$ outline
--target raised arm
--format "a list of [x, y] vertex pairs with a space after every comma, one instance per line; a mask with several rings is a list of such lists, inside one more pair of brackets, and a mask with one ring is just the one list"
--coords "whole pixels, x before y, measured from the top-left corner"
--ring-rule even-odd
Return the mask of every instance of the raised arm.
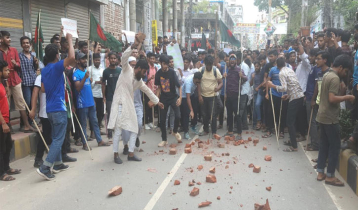
[[69, 66], [74, 66], [76, 65], [75, 54], [72, 41], [72, 35], [69, 33], [66, 34], [66, 39], [69, 45], [68, 52], [68, 57], [64, 59], [64, 64], [63, 64], [65, 68]]

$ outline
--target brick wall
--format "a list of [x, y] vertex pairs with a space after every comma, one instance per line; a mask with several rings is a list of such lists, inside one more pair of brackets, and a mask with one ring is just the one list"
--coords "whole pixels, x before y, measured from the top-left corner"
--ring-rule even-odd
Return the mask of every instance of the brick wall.
[[111, 33], [116, 39], [121, 39], [121, 35], [120, 37], [121, 30], [123, 30], [125, 25], [124, 18], [124, 7], [111, 1], [109, 1], [107, 5], [104, 6], [104, 26], [105, 24], [104, 30]]

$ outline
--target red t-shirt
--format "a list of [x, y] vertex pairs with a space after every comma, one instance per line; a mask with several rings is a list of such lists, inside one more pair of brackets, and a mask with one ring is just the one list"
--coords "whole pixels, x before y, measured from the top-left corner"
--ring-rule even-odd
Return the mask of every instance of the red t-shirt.
[[5, 87], [0, 82], [0, 110], [3, 117], [6, 123], [9, 123], [9, 110], [8, 101], [7, 99]]

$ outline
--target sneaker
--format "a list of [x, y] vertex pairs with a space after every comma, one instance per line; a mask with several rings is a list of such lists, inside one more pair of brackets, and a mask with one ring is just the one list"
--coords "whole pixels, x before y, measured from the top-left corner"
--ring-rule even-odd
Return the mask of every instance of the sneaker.
[[173, 133], [173, 134], [178, 142], [179, 143], [183, 142], [182, 141], [182, 138], [179, 132], [175, 133]]
[[129, 151], [128, 145], [125, 145], [123, 151], [123, 155], [128, 155]]
[[34, 166], [35, 168], [39, 168], [43, 163], [43, 160], [42, 159], [36, 160], [35, 158]]
[[51, 171], [50, 167], [43, 165], [42, 165], [36, 170], [38, 174], [47, 180], [49, 180], [49, 181], [54, 179], [55, 177], [51, 172]]
[[168, 144], [167, 141], [161, 141], [158, 145], [158, 147], [163, 147]]
[[123, 162], [120, 158], [119, 156], [118, 156], [114, 158], [114, 162], [117, 164], [122, 164]]
[[154, 126], [153, 123], [148, 123], [150, 124], [146, 124], [151, 128], [155, 127]]
[[145, 124], [145, 130], [150, 130], [151, 129], [149, 125], [150, 124]]
[[196, 128], [196, 126], [192, 126], [191, 128], [192, 132], [196, 134], [197, 136], [199, 133], [199, 132]]
[[69, 167], [68, 165], [64, 165], [62, 162], [62, 164], [53, 166], [52, 170], [52, 174], [53, 173], [55, 174], [60, 172], [62, 171], [66, 171]]
[[190, 138], [189, 132], [185, 132], [187, 133], [184, 133], [184, 139], [189, 140]]
[[133, 157], [128, 156], [127, 159], [129, 161], [142, 161], [142, 159], [137, 157], [135, 154]]

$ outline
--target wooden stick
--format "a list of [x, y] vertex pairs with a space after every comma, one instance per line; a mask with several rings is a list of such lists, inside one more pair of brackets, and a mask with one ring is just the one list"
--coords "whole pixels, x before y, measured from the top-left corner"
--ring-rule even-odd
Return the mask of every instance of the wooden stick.
[[280, 134], [280, 129], [281, 119], [282, 109], [282, 105], [283, 101], [281, 96], [280, 112], [279, 119], [278, 131], [277, 132], [279, 136]]
[[[75, 134], [75, 128], [73, 118], [72, 110], [71, 106], [71, 102], [69, 94], [67, 90], [66, 90], [67, 94], [68, 98], [67, 98], [69, 102], [70, 114], [72, 125], [73, 131]], [[65, 84], [65, 89], [66, 89], [67, 83], [66, 77], [64, 71], [63, 73]]]
[[[47, 150], [48, 152], [49, 150], [49, 148], [40, 130], [35, 120], [33, 119], [32, 119], [34, 124], [36, 127], [45, 146]], [[22, 99], [29, 113], [30, 111], [30, 110], [26, 103], [26, 102], [23, 97]]]
[[224, 119], [222, 120], [225, 120], [225, 114], [226, 100], [225, 96], [226, 96], [227, 81], [227, 67], [225, 62], [225, 66], [224, 73], [226, 73], [225, 81], [224, 92], [224, 102], [223, 113], [224, 111], [223, 117]]
[[[211, 121], [210, 119], [211, 126], [213, 124], [212, 119], [213, 121], [213, 114], [215, 102], [215, 97], [217, 96], [214, 96], [213, 99], [212, 109], [211, 116]], [[210, 131], [208, 136], [209, 138], [210, 140]]]
[[306, 146], [305, 150], [306, 152], [308, 148], [308, 144], [310, 137], [310, 132], [311, 124], [313, 113], [313, 106], [311, 109], [310, 119], [309, 123], [308, 134]]
[[276, 136], [278, 147], [279, 150], [279, 143], [277, 131], [277, 128], [275, 116], [274, 106], [272, 96], [272, 90], [270, 87], [270, 92], [271, 102], [273, 114], [274, 123]]
[[74, 115], [79, 125], [81, 131], [84, 138], [89, 152], [92, 160], [94, 160], [92, 154], [91, 155], [91, 150], [88, 144], [87, 138], [84, 134], [82, 126], [78, 119], [77, 115], [76, 114], [75, 112]]
[[146, 105], [146, 104], [144, 96], [144, 92], [142, 92], [143, 107], [143, 113], [144, 121], [143, 119], [144, 124], [144, 128], [143, 131], [144, 129], [143, 133], [145, 134], [145, 130], [147, 129], [145, 129], [146, 121], [146, 113], [145, 115], [146, 111], [145, 113]]

